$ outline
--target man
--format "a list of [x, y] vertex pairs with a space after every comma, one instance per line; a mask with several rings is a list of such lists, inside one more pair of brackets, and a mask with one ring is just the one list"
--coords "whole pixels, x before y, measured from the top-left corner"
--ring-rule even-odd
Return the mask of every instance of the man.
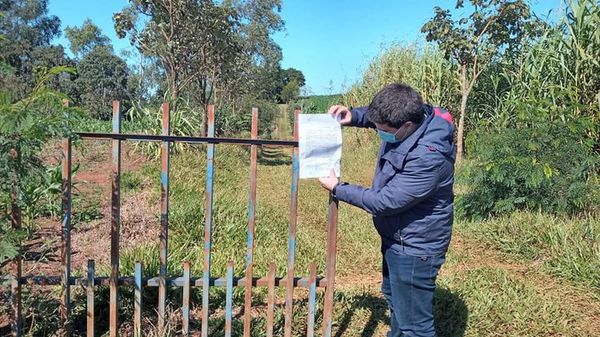
[[368, 108], [349, 109], [339, 105], [330, 107], [329, 113], [340, 119], [342, 125], [376, 129], [382, 141], [372, 186], [367, 188], [338, 181], [335, 175], [320, 179], [322, 186], [333, 193], [337, 199], [361, 208], [372, 215], [374, 224], [382, 239], [383, 271], [382, 291], [391, 311], [391, 330], [387, 337], [435, 336], [433, 313], [433, 300], [436, 276], [443, 262], [450, 242], [453, 217], [453, 182], [455, 155], [452, 119], [447, 111], [424, 104], [421, 97], [412, 87], [398, 83], [386, 86], [375, 95]]

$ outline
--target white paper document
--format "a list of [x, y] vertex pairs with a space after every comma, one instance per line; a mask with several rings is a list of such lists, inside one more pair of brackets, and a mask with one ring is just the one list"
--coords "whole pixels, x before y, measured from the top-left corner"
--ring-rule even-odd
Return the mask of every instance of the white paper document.
[[301, 179], [312, 178], [325, 177], [329, 176], [331, 168], [335, 170], [336, 176], [340, 177], [340, 165], [342, 149], [342, 137], [341, 126], [335, 118], [328, 114], [299, 114], [299, 166], [300, 170], [299, 174]]

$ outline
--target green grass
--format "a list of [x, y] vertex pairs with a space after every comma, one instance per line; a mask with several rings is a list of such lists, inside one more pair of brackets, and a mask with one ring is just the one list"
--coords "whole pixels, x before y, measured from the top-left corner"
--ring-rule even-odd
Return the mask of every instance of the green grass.
[[591, 290], [591, 294], [600, 300], [600, 219], [596, 216], [590, 215], [570, 218], [532, 212], [515, 212], [510, 215], [491, 219], [481, 222], [459, 222], [457, 226], [459, 231], [463, 235], [486, 243], [488, 247], [499, 250], [521, 260], [526, 263], [539, 263], [544, 270], [554, 275], [559, 276]]

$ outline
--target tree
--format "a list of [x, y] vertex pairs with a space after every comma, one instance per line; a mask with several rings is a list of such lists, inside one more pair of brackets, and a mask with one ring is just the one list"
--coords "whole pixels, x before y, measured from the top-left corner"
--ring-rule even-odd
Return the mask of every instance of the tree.
[[65, 33], [70, 45], [70, 49], [79, 60], [77, 64], [77, 77], [74, 82], [74, 89], [72, 95], [76, 102], [80, 104], [93, 116], [99, 118], [109, 118], [111, 114], [111, 103], [115, 98], [123, 101], [130, 96], [128, 92], [128, 82], [129, 72], [126, 62], [114, 53], [109, 38], [102, 33], [101, 29], [88, 18], [80, 27], [66, 27]]
[[157, 106], [161, 104], [163, 100], [164, 90], [165, 92], [164, 72], [159, 63], [156, 57], [149, 57], [134, 51], [123, 51], [123, 57], [131, 59], [138, 58], [138, 62], [129, 65], [129, 73], [127, 89], [132, 103], [137, 108], [141, 109], [144, 104]]
[[96, 46], [78, 62], [77, 67], [78, 77], [75, 81], [80, 97], [82, 105], [90, 112], [92, 116], [102, 118], [109, 118], [111, 115], [111, 102], [115, 99], [119, 99], [124, 100], [127, 96], [128, 70], [126, 62], [122, 59], [114, 54], [109, 46]]
[[[217, 6], [210, 1], [204, 0], [199, 1], [191, 0], [152, 0], [148, 1], [132, 0], [129, 6], [122, 11], [114, 14], [115, 29], [120, 39], [129, 36], [132, 45], [145, 55], [158, 58], [163, 68], [173, 104], [175, 104], [181, 93], [199, 78], [205, 79], [202, 83], [202, 95], [210, 97], [212, 88], [207, 81], [217, 76], [219, 72], [219, 67], [237, 47], [232, 37], [234, 26], [228, 8]], [[209, 100], [204, 98], [205, 103]]]
[[295, 81], [299, 87], [303, 87], [305, 84], [305, 78], [302, 72], [301, 71], [294, 68], [289, 68], [284, 70], [283, 71], [282, 75], [282, 80], [284, 84], [287, 84], [293, 81]]
[[65, 35], [69, 41], [71, 52], [76, 56], [81, 57], [93, 50], [97, 46], [110, 46], [110, 39], [102, 33], [101, 29], [88, 18], [84, 22], [80, 28], [67, 26], [65, 29]]
[[[224, 1], [219, 3], [209, 0], [131, 0], [129, 6], [114, 15], [115, 29], [120, 38], [129, 37], [132, 44], [144, 55], [157, 58], [163, 68], [170, 96], [175, 110], [178, 99], [183, 92], [196, 99], [202, 106], [206, 106], [211, 100], [219, 102], [237, 95], [241, 96], [260, 83], [257, 79], [277, 68], [281, 59], [280, 50], [270, 37], [270, 33], [283, 27], [283, 22], [276, 11], [280, 11], [280, 0]], [[206, 126], [204, 115], [202, 124]]]
[[0, 4], [0, 33], [3, 37], [0, 41], [0, 59], [13, 69], [10, 76], [5, 76], [0, 84], [5, 89], [9, 90], [15, 99], [23, 98], [24, 94], [32, 89], [35, 83], [35, 75], [34, 71], [37, 67], [46, 69], [67, 63], [64, 57], [64, 49], [60, 46], [51, 46], [51, 41], [60, 34], [60, 22], [59, 17], [48, 15], [48, 0], [33, 0], [29, 1], [3, 0]]
[[280, 102], [285, 103], [296, 99], [299, 97], [301, 88], [305, 85], [305, 79], [303, 73], [299, 70], [293, 68], [289, 68], [282, 71], [282, 79], [283, 86], [281, 90], [280, 97]]
[[280, 100], [282, 103], [286, 103], [291, 101], [297, 99], [300, 93], [300, 88], [297, 81], [295, 80], [291, 80], [293, 81], [287, 83], [282, 89], [280, 95]]
[[[434, 10], [436, 15], [426, 23], [420, 30], [426, 34], [426, 40], [435, 42], [445, 54], [446, 58], [457, 63], [461, 72], [458, 79], [460, 84], [461, 102], [457, 136], [457, 164], [461, 162], [463, 155], [464, 124], [468, 98], [478, 78], [490, 63], [504, 54], [512, 54], [517, 53], [526, 37], [535, 35], [535, 28], [539, 23], [536, 19], [532, 19], [529, 7], [524, 0], [509, 1], [505, 0], [469, 0], [473, 8], [473, 12], [468, 16], [455, 21], [449, 11], [436, 6]], [[457, 0], [456, 8], [463, 7], [464, 0]]]

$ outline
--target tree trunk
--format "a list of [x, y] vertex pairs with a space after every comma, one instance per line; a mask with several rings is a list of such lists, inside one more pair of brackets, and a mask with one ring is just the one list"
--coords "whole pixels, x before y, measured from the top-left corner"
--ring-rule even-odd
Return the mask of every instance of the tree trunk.
[[179, 89], [178, 86], [175, 81], [172, 83], [171, 96], [171, 100], [170, 107], [171, 111], [176, 111], [177, 109], [177, 105], [179, 93]]
[[456, 162], [458, 167], [462, 164], [464, 149], [464, 145], [463, 141], [464, 135], [464, 122], [466, 111], [467, 100], [470, 92], [469, 87], [467, 83], [466, 72], [466, 67], [464, 64], [461, 69], [461, 104], [457, 135], [457, 153]]

